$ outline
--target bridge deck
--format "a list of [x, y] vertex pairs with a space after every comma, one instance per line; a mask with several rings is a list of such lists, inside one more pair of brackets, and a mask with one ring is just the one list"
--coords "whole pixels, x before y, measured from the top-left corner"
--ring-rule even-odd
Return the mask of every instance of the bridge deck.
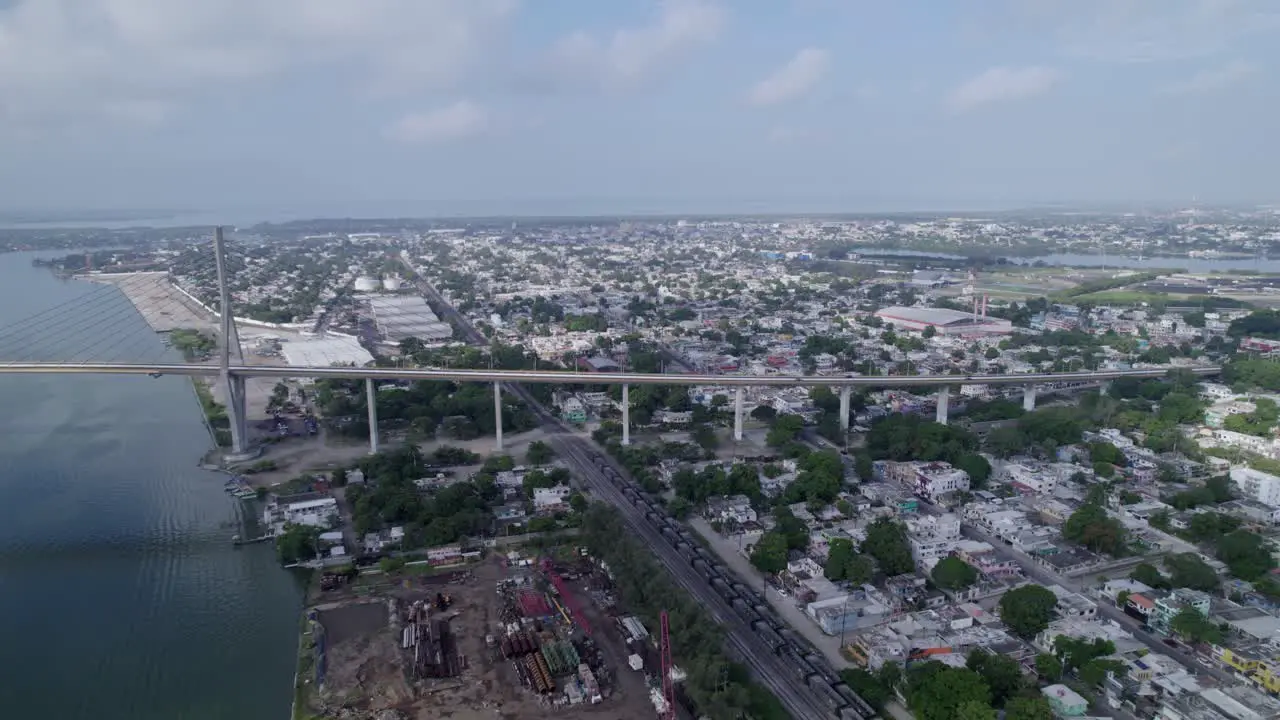
[[[295, 377], [400, 380], [441, 380], [471, 382], [501, 381], [527, 383], [580, 384], [635, 384], [749, 386], [791, 386], [933, 387], [966, 384], [1004, 385], [1030, 385], [1052, 383], [1094, 382], [1123, 378], [1163, 378], [1171, 368], [1084, 372], [985, 375], [886, 376], [833, 377], [829, 376], [759, 376], [629, 373], [585, 373], [554, 371], [317, 367], [233, 365], [229, 370], [232, 375], [243, 377]], [[0, 363], [0, 374], [92, 374], [218, 376], [221, 369], [215, 365], [75, 363]], [[1198, 375], [1217, 375], [1222, 369], [1217, 366], [1186, 368]]]

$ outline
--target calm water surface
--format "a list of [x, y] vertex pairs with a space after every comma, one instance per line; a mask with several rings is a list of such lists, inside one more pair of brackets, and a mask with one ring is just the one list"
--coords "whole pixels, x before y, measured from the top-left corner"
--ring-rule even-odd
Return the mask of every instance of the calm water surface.
[[[188, 380], [180, 377], [0, 376], [0, 586], [0, 717], [60, 720], [286, 720], [290, 707], [297, 619], [303, 596], [296, 577], [278, 567], [269, 544], [235, 550], [229, 541], [244, 510], [222, 491], [223, 477], [196, 467], [210, 443]], [[94, 290], [95, 286], [60, 280], [31, 267], [29, 254], [0, 254], [0, 350], [12, 324]], [[128, 330], [161, 347], [136, 317], [131, 329], [101, 322], [66, 335], [66, 349], [85, 347]], [[57, 328], [44, 324], [58, 343]]]

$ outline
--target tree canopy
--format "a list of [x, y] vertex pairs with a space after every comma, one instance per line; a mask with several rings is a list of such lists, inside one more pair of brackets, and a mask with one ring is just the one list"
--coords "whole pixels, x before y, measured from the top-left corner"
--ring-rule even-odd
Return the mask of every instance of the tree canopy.
[[887, 575], [891, 576], [913, 572], [914, 563], [907, 537], [905, 526], [889, 518], [882, 517], [873, 522], [867, 529], [867, 535], [861, 547], [862, 552], [874, 558], [881, 569]]
[[1126, 547], [1127, 537], [1121, 521], [1109, 516], [1100, 502], [1086, 502], [1068, 518], [1062, 529], [1063, 537], [1097, 552], [1103, 552], [1114, 555], [1122, 554]]
[[1024, 585], [1003, 594], [998, 605], [1001, 617], [1010, 630], [1021, 637], [1031, 639], [1046, 628], [1052, 618], [1057, 602], [1057, 597], [1050, 590], [1038, 585]]
[[956, 720], [963, 717], [967, 720], [979, 718], [994, 718], [990, 690], [981, 674], [970, 669], [951, 667], [935, 661], [912, 664], [908, 671], [906, 693], [909, 707], [919, 720]]
[[974, 435], [956, 426], [938, 424], [917, 416], [897, 413], [890, 415], [872, 426], [867, 438], [867, 449], [873, 459], [902, 460], [940, 460], [956, 464], [960, 458], [977, 450], [978, 442]]
[[961, 590], [971, 586], [978, 580], [978, 573], [976, 569], [956, 556], [948, 556], [940, 560], [934, 567], [931, 573], [931, 578], [938, 587], [947, 590]]

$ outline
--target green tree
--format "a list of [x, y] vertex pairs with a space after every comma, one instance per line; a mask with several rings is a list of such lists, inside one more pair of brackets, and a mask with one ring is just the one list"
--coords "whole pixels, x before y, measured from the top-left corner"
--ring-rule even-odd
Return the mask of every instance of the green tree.
[[1018, 662], [1006, 656], [988, 652], [982, 649], [975, 649], [968, 654], [966, 663], [968, 668], [977, 672], [983, 677], [991, 692], [991, 704], [996, 708], [1003, 708], [1007, 701], [1019, 694], [1027, 687], [1027, 681]]
[[777, 416], [771, 426], [766, 439], [767, 444], [772, 447], [780, 447], [797, 439], [802, 431], [804, 426], [803, 418], [798, 415], [788, 413]]
[[1101, 503], [1095, 502], [1086, 502], [1068, 518], [1062, 529], [1063, 537], [1098, 552], [1103, 552], [1114, 555], [1124, 551], [1126, 540], [1126, 535], [1122, 524], [1117, 520], [1108, 516]]
[[845, 580], [848, 564], [854, 553], [852, 541], [846, 538], [835, 538], [830, 541], [828, 555], [824, 568], [824, 574], [827, 579], [834, 581]]
[[568, 503], [573, 511], [579, 513], [585, 512], [589, 503], [581, 493], [573, 493], [569, 498]]
[[1095, 658], [1079, 668], [1078, 676], [1085, 683], [1094, 688], [1099, 687], [1106, 678], [1108, 673], [1120, 673], [1124, 671], [1125, 665], [1117, 660], [1105, 658]]
[[934, 567], [931, 573], [931, 578], [938, 587], [947, 590], [959, 590], [970, 587], [977, 581], [978, 573], [976, 569], [956, 556], [948, 556], [940, 560]]
[[1238, 530], [1227, 535], [1220, 540], [1217, 547], [1217, 558], [1227, 564], [1233, 576], [1249, 581], [1255, 581], [1264, 576], [1275, 567], [1275, 562], [1262, 537], [1254, 533], [1242, 530]]
[[540, 440], [535, 440], [530, 443], [526, 452], [526, 462], [530, 465], [536, 466], [548, 464], [555, 456], [554, 451], [548, 443]]
[[875, 559], [882, 571], [887, 575], [892, 576], [909, 573], [914, 569], [914, 562], [907, 538], [905, 526], [889, 518], [881, 517], [868, 526], [866, 538], [862, 544], [861, 551]]
[[1109, 640], [1096, 639], [1091, 640], [1079, 639], [1064, 635], [1059, 635], [1052, 640], [1054, 649], [1062, 663], [1063, 671], [1074, 671], [1082, 667], [1094, 659], [1115, 653], [1115, 645]]
[[1042, 696], [1012, 698], [1006, 705], [1004, 720], [1054, 720], [1055, 716], [1047, 699]]
[[347, 483], [348, 477], [347, 468], [339, 467], [332, 472], [331, 477], [331, 482], [334, 487], [345, 487]]
[[877, 676], [861, 668], [847, 668], [840, 671], [839, 676], [849, 687], [869, 704], [878, 711], [882, 711], [889, 700], [893, 698], [892, 690], [884, 685]]
[[1030, 442], [1023, 432], [1016, 427], [998, 427], [988, 433], [984, 441], [984, 448], [989, 452], [998, 457], [1007, 458], [1026, 451]]
[[693, 508], [692, 504], [683, 497], [677, 496], [671, 499], [668, 504], [668, 510], [673, 517], [683, 520], [689, 515]]
[[865, 482], [873, 479], [873, 461], [870, 455], [866, 453], [859, 453], [854, 456], [854, 470], [859, 479]]
[[1108, 442], [1094, 442], [1087, 445], [1089, 453], [1090, 461], [1094, 463], [1102, 463], [1121, 466], [1125, 464], [1125, 457], [1121, 451], [1114, 445]]
[[774, 513], [775, 524], [774, 531], [782, 536], [786, 542], [788, 549], [802, 550], [808, 547], [810, 543], [810, 532], [806, 524], [797, 518], [788, 506], [783, 505], [775, 508]]
[[874, 574], [874, 563], [872, 559], [865, 554], [857, 553], [853, 553], [849, 558], [845, 570], [845, 579], [855, 586], [860, 586], [870, 582]]
[[997, 713], [994, 709], [980, 701], [966, 701], [957, 708], [955, 714], [955, 720], [995, 720]]
[[753, 548], [750, 557], [751, 564], [762, 572], [768, 574], [776, 574], [787, 568], [788, 551], [787, 538], [778, 531], [771, 531], [763, 534]]
[[1024, 585], [1004, 594], [999, 601], [1000, 616], [1011, 631], [1025, 639], [1031, 639], [1046, 628], [1052, 618], [1057, 602], [1057, 597], [1049, 590], [1039, 585]]
[[965, 453], [956, 458], [954, 465], [968, 474], [972, 490], [980, 490], [985, 488], [992, 471], [990, 463], [983, 457], [976, 453]]
[[718, 447], [719, 441], [715, 429], [709, 425], [701, 424], [693, 429], [691, 436], [695, 444], [706, 450], [713, 450]]
[[[968, 713], [981, 714], [974, 711], [984, 709], [990, 713], [990, 692], [982, 676], [972, 670], [947, 666], [935, 661], [914, 664], [909, 672], [906, 695], [910, 708], [919, 720], [956, 720], [963, 707]], [[968, 707], [975, 703], [978, 708]]]
[[1050, 683], [1056, 682], [1062, 677], [1063, 669], [1062, 663], [1057, 656], [1047, 653], [1038, 653], [1035, 658], [1035, 665], [1037, 673], [1042, 679]]
[[1154, 589], [1166, 589], [1172, 587], [1170, 581], [1162, 574], [1158, 568], [1148, 563], [1139, 563], [1130, 573], [1130, 578], [1146, 585]]
[[286, 565], [314, 559], [318, 552], [319, 529], [311, 526], [295, 524], [288, 524], [280, 535], [276, 539], [277, 550], [280, 561]]
[[1167, 558], [1164, 563], [1170, 571], [1170, 581], [1174, 587], [1195, 589], [1205, 591], [1216, 591], [1219, 586], [1219, 580], [1215, 571], [1205, 563], [1194, 553], [1182, 553]]
[[1220, 628], [1203, 616], [1195, 608], [1187, 607], [1181, 610], [1173, 619], [1169, 625], [1172, 631], [1192, 641], [1216, 644], [1222, 642], [1223, 634]]

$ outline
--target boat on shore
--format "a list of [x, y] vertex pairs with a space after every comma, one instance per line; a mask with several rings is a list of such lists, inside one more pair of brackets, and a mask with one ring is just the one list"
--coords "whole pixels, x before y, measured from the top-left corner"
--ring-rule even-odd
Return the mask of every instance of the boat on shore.
[[239, 499], [255, 499], [259, 496], [257, 490], [250, 486], [241, 479], [237, 477], [230, 480], [225, 484], [224, 489], [227, 493]]

